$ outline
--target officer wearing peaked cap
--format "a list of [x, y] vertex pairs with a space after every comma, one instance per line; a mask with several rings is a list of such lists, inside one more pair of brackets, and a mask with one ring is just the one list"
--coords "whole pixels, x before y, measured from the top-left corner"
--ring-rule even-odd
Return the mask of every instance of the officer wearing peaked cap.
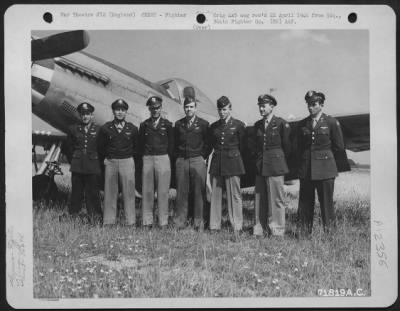
[[158, 221], [160, 227], [166, 227], [168, 224], [168, 199], [171, 176], [171, 161], [173, 154], [173, 132], [172, 123], [168, 120], [161, 117], [162, 99], [160, 96], [154, 95], [149, 97], [146, 103], [147, 104], [151, 117], [140, 124], [139, 137], [142, 157], [143, 155], [142, 188], [142, 220], [144, 226], [149, 227], [153, 226], [153, 215], [155, 196], [155, 191], [157, 191]]
[[80, 212], [82, 203], [85, 197], [87, 211], [91, 221], [100, 220], [102, 215], [99, 193], [99, 184], [100, 166], [97, 147], [97, 138], [99, 128], [92, 122], [93, 116], [94, 108], [90, 103], [84, 102], [77, 106], [81, 121], [80, 124], [76, 124], [69, 127], [67, 137], [67, 148], [72, 156], [70, 169], [71, 173], [71, 185], [72, 183], [71, 200], [69, 206], [69, 215], [76, 216]]
[[148, 108], [152, 108], [156, 109], [162, 106], [162, 98], [158, 96], [152, 96], [150, 97], [149, 97], [146, 103], [146, 106], [150, 107]]
[[221, 96], [217, 101], [217, 106], [220, 119], [211, 125], [209, 131], [209, 141], [214, 151], [211, 162], [210, 169], [210, 174], [212, 177], [212, 188], [210, 218], [210, 230], [219, 230], [221, 226], [222, 200], [222, 192], [225, 187], [227, 194], [227, 202], [229, 218], [235, 232], [239, 232], [242, 228], [243, 219], [242, 212], [242, 201], [240, 189], [240, 175], [245, 174], [244, 163], [243, 165], [242, 155], [245, 151], [246, 142], [245, 131], [245, 126], [242, 121], [235, 119], [231, 116], [232, 105], [229, 99], [225, 96]]
[[[178, 227], [184, 227], [188, 219], [189, 205], [193, 206], [194, 214], [194, 228], [200, 230], [204, 229], [203, 216], [205, 198], [206, 176], [207, 170], [205, 161], [210, 153], [207, 134], [209, 123], [196, 115], [197, 104], [193, 87], [187, 87], [182, 91], [185, 97], [183, 107], [185, 113], [185, 117], [175, 122], [174, 130], [176, 166], [176, 188], [177, 192], [176, 199], [176, 214], [175, 222]], [[194, 202], [189, 202], [189, 193], [193, 193], [192, 200]]]
[[283, 236], [285, 228], [284, 178], [284, 175], [289, 172], [286, 160], [290, 151], [290, 142], [289, 140], [290, 128], [289, 124], [283, 119], [273, 114], [273, 110], [277, 103], [276, 99], [272, 96], [268, 94], [258, 96], [258, 101], [259, 111], [262, 119], [256, 122], [254, 126], [254, 134], [256, 163], [255, 202], [255, 225], [253, 231], [254, 235], [262, 235], [263, 231], [268, 228], [271, 234]]
[[84, 102], [80, 104], [79, 104], [77, 108], [77, 110], [81, 115], [85, 113], [93, 113], [95, 109], [94, 108], [91, 104]]
[[119, 192], [122, 192], [123, 202], [123, 206], [125, 214], [125, 224], [134, 227], [136, 223], [135, 194], [135, 158], [138, 153], [138, 129], [133, 123], [126, 121], [126, 116], [129, 105], [124, 99], [117, 99], [111, 104], [114, 120], [107, 122], [101, 127], [99, 135], [99, 145], [102, 152], [102, 159], [104, 159], [105, 170], [104, 201], [104, 225], [112, 225], [116, 223], [117, 211], [117, 200]]
[[324, 228], [326, 231], [335, 226], [335, 219], [333, 202], [334, 182], [338, 172], [334, 156], [335, 152], [344, 152], [344, 144], [343, 137], [340, 125], [338, 121], [332, 117], [323, 113], [322, 110], [324, 106], [325, 96], [322, 92], [308, 91], [305, 96], [308, 109], [310, 115], [299, 122], [296, 137], [296, 156], [299, 160], [297, 171], [300, 182], [300, 186], [298, 216], [300, 230], [307, 235], [311, 234], [312, 230], [315, 199], [315, 191], [317, 191], [321, 209], [321, 214]]
[[121, 109], [127, 111], [129, 107], [128, 103], [124, 100], [122, 99], [118, 99], [114, 101], [111, 106], [112, 110], [114, 111], [118, 109]]

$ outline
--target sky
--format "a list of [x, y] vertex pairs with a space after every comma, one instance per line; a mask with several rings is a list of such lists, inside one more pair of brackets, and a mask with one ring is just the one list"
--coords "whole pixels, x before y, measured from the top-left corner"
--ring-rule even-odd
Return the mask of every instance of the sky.
[[[369, 112], [369, 38], [367, 30], [223, 30], [203, 31], [181, 30], [110, 30], [108, 31], [89, 31], [90, 39], [89, 45], [84, 51], [104, 59], [153, 82], [175, 77], [182, 78], [191, 82], [202, 90], [214, 103], [222, 95], [228, 96], [233, 105], [233, 116], [251, 124], [259, 118], [257, 98], [260, 94], [269, 93], [271, 89], [276, 89], [271, 93], [277, 100], [278, 104], [273, 113], [286, 119], [290, 117], [301, 118], [308, 116], [304, 96], [309, 89], [323, 92], [326, 97], [324, 112], [334, 115]], [[369, 152], [358, 153], [362, 163], [369, 162]], [[40, 36], [47, 35], [51, 32], [32, 32]]]

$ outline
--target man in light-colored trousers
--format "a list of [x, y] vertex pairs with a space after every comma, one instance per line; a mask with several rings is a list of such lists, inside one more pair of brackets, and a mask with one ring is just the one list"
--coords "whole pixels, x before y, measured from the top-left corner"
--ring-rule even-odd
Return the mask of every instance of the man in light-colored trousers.
[[166, 227], [168, 224], [168, 200], [171, 175], [171, 165], [170, 160], [173, 153], [173, 127], [170, 121], [161, 117], [162, 103], [162, 98], [154, 95], [148, 98], [146, 104], [152, 116], [141, 123], [139, 131], [139, 143], [143, 157], [142, 186], [142, 222], [143, 226], [150, 228], [153, 224], [154, 201], [155, 197], [154, 191], [156, 190], [157, 194], [158, 216], [158, 223], [160, 227]]
[[121, 184], [121, 189], [124, 207], [125, 217], [127, 226], [136, 224], [135, 203], [135, 179], [131, 177], [135, 175], [135, 164], [132, 157], [125, 159], [105, 159], [104, 163], [105, 165], [105, 179], [104, 224], [116, 224], [118, 188], [118, 184]]
[[[143, 225], [145, 226], [153, 224], [154, 192], [156, 190], [157, 194], [158, 216], [158, 221], [160, 226], [166, 226], [168, 223], [168, 198], [171, 175], [170, 161], [169, 157], [166, 153], [165, 155], [147, 155], [143, 156], [143, 180], [142, 197]], [[153, 189], [156, 185], [157, 189]]]
[[103, 225], [112, 225], [116, 223], [117, 209], [117, 201], [120, 185], [123, 198], [123, 203], [125, 214], [125, 224], [133, 227], [136, 226], [135, 203], [135, 164], [134, 159], [138, 150], [138, 129], [134, 124], [125, 120], [129, 105], [122, 99], [118, 99], [112, 103], [111, 107], [114, 115], [114, 120], [104, 124], [99, 131], [98, 140], [99, 151], [103, 160], [104, 157], [105, 173]]
[[210, 217], [210, 228], [214, 230], [219, 230], [221, 226], [222, 204], [222, 194], [224, 189], [226, 189], [226, 194], [228, 211], [229, 219], [234, 230], [234, 231], [238, 231], [242, 230], [243, 217], [242, 212], [242, 201], [240, 189], [240, 176], [213, 176], [212, 181], [212, 189]]
[[[285, 211], [284, 194], [281, 190], [284, 186], [284, 176], [256, 176], [255, 193], [255, 221], [256, 225], [254, 229], [254, 235], [261, 235], [264, 228], [269, 228], [272, 235], [280, 236], [284, 235], [285, 227]], [[257, 227], [257, 225], [261, 225], [261, 227]]]

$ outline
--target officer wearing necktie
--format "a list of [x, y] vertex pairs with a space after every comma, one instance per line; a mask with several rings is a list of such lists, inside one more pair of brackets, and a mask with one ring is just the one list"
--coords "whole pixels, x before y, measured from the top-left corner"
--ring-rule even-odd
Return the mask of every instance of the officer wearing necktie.
[[[189, 204], [193, 206], [194, 212], [194, 228], [201, 231], [204, 227], [203, 218], [203, 212], [205, 200], [206, 175], [207, 173], [206, 160], [210, 152], [207, 137], [209, 123], [196, 115], [197, 103], [195, 96], [195, 90], [191, 87], [186, 87], [183, 91], [185, 97], [183, 107], [186, 116], [176, 122], [174, 128], [176, 169], [176, 206], [177, 214], [174, 222], [178, 228], [183, 228], [188, 220], [188, 214]], [[189, 193], [192, 193], [192, 202], [189, 201]]]
[[254, 126], [255, 155], [256, 161], [255, 204], [255, 225], [253, 229], [253, 234], [257, 236], [262, 235], [264, 230], [268, 228], [270, 233], [277, 236], [284, 236], [285, 227], [284, 179], [284, 175], [289, 172], [286, 160], [290, 151], [290, 143], [289, 139], [290, 131], [290, 126], [285, 120], [273, 114], [273, 110], [277, 104], [276, 98], [268, 94], [258, 96], [258, 101], [259, 111], [262, 119], [256, 122]]
[[305, 96], [305, 100], [308, 106], [309, 116], [299, 122], [296, 137], [296, 156], [299, 161], [297, 170], [300, 181], [300, 186], [298, 216], [300, 230], [307, 235], [311, 234], [312, 230], [315, 199], [315, 190], [317, 193], [321, 208], [321, 214], [324, 228], [326, 232], [335, 225], [335, 218], [333, 202], [334, 182], [338, 172], [334, 156], [335, 152], [344, 152], [344, 144], [342, 132], [339, 122], [334, 118], [322, 112], [325, 100], [325, 96], [322, 92], [308, 91]]
[[242, 158], [242, 155], [245, 151], [246, 142], [245, 133], [245, 125], [242, 121], [235, 119], [231, 116], [232, 105], [230, 101], [226, 96], [222, 96], [217, 101], [218, 112], [221, 119], [211, 125], [209, 131], [209, 141], [214, 151], [211, 162], [210, 169], [210, 174], [212, 177], [212, 188], [210, 218], [210, 230], [219, 230], [221, 227], [222, 205], [222, 195], [223, 189], [226, 189], [227, 197], [227, 205], [230, 222], [236, 233], [240, 232], [242, 229], [243, 218], [242, 213], [242, 201], [240, 189], [240, 175], [246, 174]]
[[98, 126], [92, 123], [94, 108], [91, 104], [85, 102], [78, 105], [77, 110], [80, 113], [81, 123], [70, 127], [68, 131], [67, 140], [67, 148], [71, 149], [72, 158], [70, 167], [72, 188], [71, 199], [69, 207], [69, 214], [73, 216], [77, 215], [81, 209], [82, 202], [85, 197], [86, 208], [90, 218], [92, 221], [101, 220], [102, 213], [101, 209], [99, 193], [99, 185], [100, 165], [98, 155], [97, 146]]
[[168, 226], [168, 209], [169, 189], [171, 177], [171, 165], [170, 161], [173, 155], [173, 130], [172, 123], [168, 120], [161, 117], [162, 98], [156, 95], [148, 97], [146, 104], [152, 116], [140, 124], [139, 134], [139, 138], [141, 150], [141, 155], [143, 155], [142, 188], [142, 216], [143, 226], [150, 227], [153, 225], [153, 215], [155, 195], [155, 190], [157, 193], [158, 219], [159, 226], [162, 228]]
[[99, 136], [99, 147], [102, 152], [102, 158], [104, 159], [105, 171], [104, 214], [103, 225], [112, 225], [116, 223], [117, 209], [117, 199], [120, 190], [122, 192], [123, 204], [125, 215], [125, 225], [135, 227], [136, 225], [135, 192], [135, 157], [138, 151], [138, 128], [133, 124], [125, 120], [129, 106], [127, 102], [122, 99], [116, 99], [111, 106], [114, 117], [112, 121], [105, 123], [101, 128]]

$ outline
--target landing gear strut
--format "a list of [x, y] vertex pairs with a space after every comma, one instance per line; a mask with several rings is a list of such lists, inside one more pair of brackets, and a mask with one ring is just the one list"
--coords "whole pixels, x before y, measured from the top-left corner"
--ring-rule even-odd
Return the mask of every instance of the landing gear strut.
[[[56, 200], [58, 193], [58, 189], [54, 181], [54, 175], [63, 175], [60, 166], [59, 159], [61, 152], [61, 148], [62, 142], [60, 141], [52, 145], [48, 153], [45, 158], [40, 167], [36, 172], [36, 175], [32, 179], [32, 192], [34, 201], [41, 200], [43, 199], [47, 201], [52, 200]], [[33, 154], [34, 158], [35, 168], [37, 168], [36, 154], [33, 146]]]

